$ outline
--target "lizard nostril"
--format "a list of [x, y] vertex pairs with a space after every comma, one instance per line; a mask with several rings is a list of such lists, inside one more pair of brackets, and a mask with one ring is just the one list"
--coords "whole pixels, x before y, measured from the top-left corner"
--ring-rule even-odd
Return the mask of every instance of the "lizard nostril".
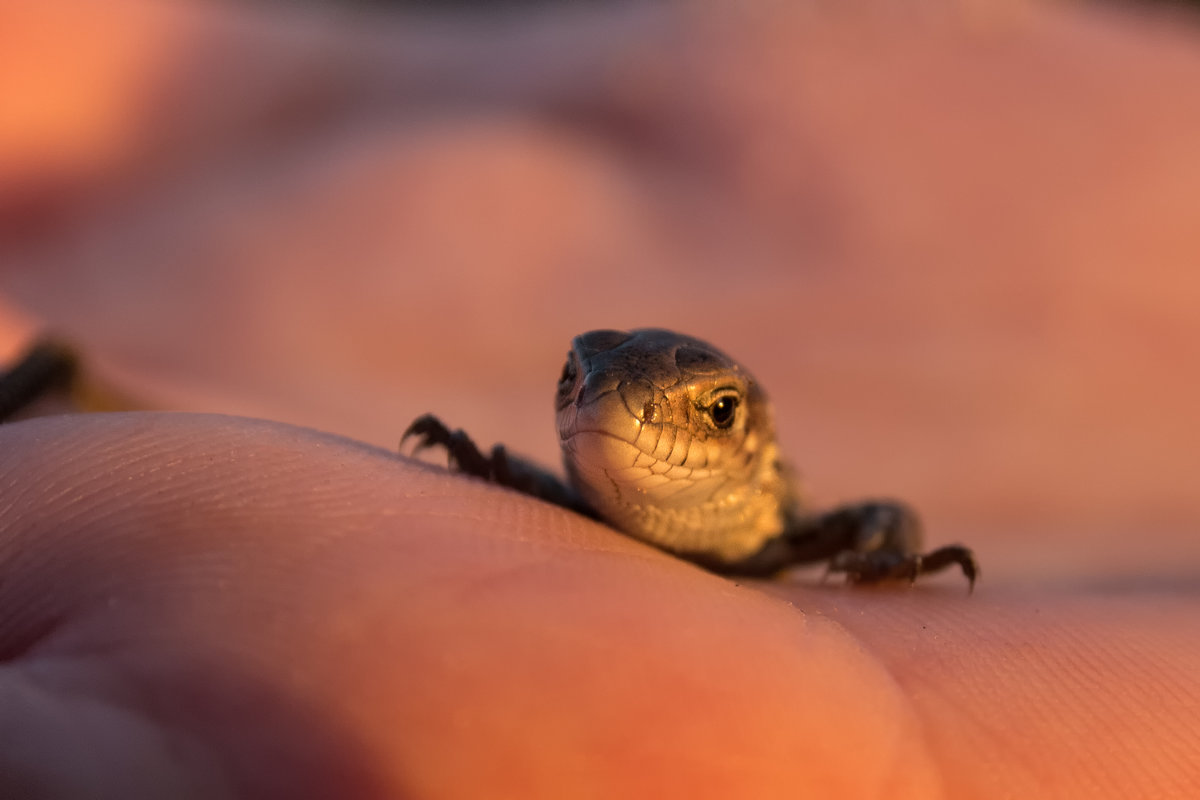
[[626, 410], [629, 415], [640, 422], [651, 421], [646, 417], [653, 416], [657, 407], [656, 394], [652, 386], [645, 379], [637, 378], [637, 379], [622, 381], [618, 386], [618, 390]]
[[562, 409], [574, 402], [578, 404], [578, 397], [580, 393], [578, 389], [580, 369], [576, 355], [570, 351], [565, 362], [556, 387], [556, 408]]

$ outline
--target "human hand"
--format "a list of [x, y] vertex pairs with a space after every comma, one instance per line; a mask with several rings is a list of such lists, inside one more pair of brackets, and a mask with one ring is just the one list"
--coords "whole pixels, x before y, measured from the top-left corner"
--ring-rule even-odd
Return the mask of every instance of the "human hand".
[[[206, 65], [219, 50], [231, 72], [271, 78], [216, 86], [202, 69], [149, 70], [208, 92], [162, 91], [157, 98], [204, 130], [132, 125], [132, 142], [156, 141], [154, 168], [128, 171], [138, 147], [80, 148], [88, 181], [62, 188], [39, 237], [14, 236], [5, 252], [8, 294], [82, 343], [97, 375], [160, 407], [248, 414], [355, 436], [382, 449], [278, 424], [214, 417], [126, 415], [46, 420], [0, 428], [5, 479], [3, 617], [10, 667], [6, 776], [68, 796], [103, 787], [114, 796], [397, 794], [787, 795], [961, 795], [1167, 792], [1195, 781], [1195, 727], [1184, 699], [1196, 691], [1189, 564], [1197, 558], [1189, 487], [1196, 385], [1174, 355], [1197, 334], [1189, 302], [1189, 209], [1144, 202], [1187, 192], [1194, 156], [1180, 118], [1195, 67], [1152, 30], [1123, 34], [1101, 18], [1040, 10], [992, 29], [884, 31], [843, 16], [827, 39], [784, 9], [726, 26], [719, 10], [564, 27], [572, 70], [528, 70], [558, 39], [520, 29], [472, 64], [469, 32], [448, 41], [460, 99], [481, 75], [483, 110], [448, 116], [435, 100], [401, 121], [378, 98], [411, 80], [411, 61], [386, 65], [360, 29], [311, 34], [195, 11], [178, 19], [131, 4], [125, 36], [185, 43], [153, 65]], [[785, 449], [827, 497], [896, 492], [926, 511], [932, 545], [958, 538], [978, 549], [985, 575], [970, 600], [949, 577], [908, 589], [849, 590], [814, 579], [737, 586], [560, 511], [391, 456], [402, 426], [423, 410], [550, 462], [552, 383], [569, 336], [590, 327], [659, 324], [703, 335], [749, 363], [777, 403]], [[1097, 192], [1083, 179], [1112, 152], [1150, 154], [1172, 168], [1102, 172], [1122, 192]], [[283, 128], [251, 112], [282, 96], [317, 113]], [[1073, 60], [1048, 75], [1024, 66], [1068, 46]], [[1095, 226], [1085, 237], [1065, 223], [1062, 207]], [[1066, 151], [1046, 131], [1088, 135]], [[963, 118], [944, 106], [947, 93], [975, 113]], [[947, 124], [962, 137], [961, 150], [946, 150]], [[1117, 270], [1136, 251], [1143, 271]], [[997, 49], [965, 53], [976, 36]]]

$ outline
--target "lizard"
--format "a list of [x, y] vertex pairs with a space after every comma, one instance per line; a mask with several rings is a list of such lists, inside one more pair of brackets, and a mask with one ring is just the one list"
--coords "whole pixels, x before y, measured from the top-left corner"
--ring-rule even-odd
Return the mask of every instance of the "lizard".
[[921, 520], [908, 504], [894, 500], [864, 500], [818, 512], [808, 507], [792, 471], [779, 452], [770, 404], [764, 390], [744, 366], [705, 341], [664, 329], [637, 329], [629, 331], [595, 330], [575, 336], [558, 381], [555, 402], [558, 435], [567, 480], [497, 444], [486, 455], [463, 430], [450, 428], [432, 413], [418, 416], [401, 437], [401, 451], [409, 439], [417, 440], [412, 453], [435, 446], [445, 449], [451, 469], [498, 484], [599, 520], [620, 531], [721, 575], [773, 577], [796, 565], [825, 561], [829, 572], [844, 574], [850, 582], [868, 584], [890, 579], [916, 580], [918, 576], [959, 565], [972, 590], [981, 570], [971, 549], [955, 543], [923, 553]]

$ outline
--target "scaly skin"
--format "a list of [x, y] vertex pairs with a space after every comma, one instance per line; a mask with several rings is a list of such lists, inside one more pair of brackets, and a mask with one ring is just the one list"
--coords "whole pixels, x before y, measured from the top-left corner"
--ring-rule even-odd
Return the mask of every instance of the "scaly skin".
[[[737, 363], [704, 342], [663, 330], [641, 330], [630, 333], [599, 331], [577, 337], [558, 386], [556, 402], [558, 431], [568, 477], [590, 507], [616, 528], [672, 552], [735, 563], [759, 551], [767, 541], [779, 535], [796, 500], [778, 455], [769, 403], [753, 378]], [[713, 419], [713, 406], [723, 400], [729, 416], [720, 425]]]
[[779, 458], [769, 402], [756, 381], [741, 365], [704, 341], [658, 328], [629, 331], [593, 331], [576, 337], [559, 381], [556, 395], [557, 425], [569, 482], [565, 484], [548, 472], [495, 446], [490, 456], [483, 455], [463, 431], [452, 431], [432, 414], [417, 418], [403, 437], [418, 436], [417, 448], [444, 445], [455, 468], [604, 520], [617, 529], [720, 573], [768, 576], [796, 564], [820, 561], [858, 583], [895, 578], [911, 579], [958, 563], [972, 587], [979, 571], [971, 550], [956, 544], [921, 554], [921, 526], [914, 512], [901, 502], [867, 501], [816, 514], [803, 508], [788, 469]]

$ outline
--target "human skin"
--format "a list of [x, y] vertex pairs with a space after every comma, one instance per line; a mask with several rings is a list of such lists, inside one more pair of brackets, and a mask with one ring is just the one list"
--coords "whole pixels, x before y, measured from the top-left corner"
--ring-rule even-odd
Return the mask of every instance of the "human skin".
[[[2, 338], [9, 352], [47, 326], [80, 345], [90, 377], [141, 407], [230, 414], [136, 412], [39, 418], [0, 427], [0, 796], [222, 797], [1191, 796], [1200, 785], [1196, 460], [1198, 242], [1190, 200], [1200, 183], [1200, 50], [1178, 29], [1101, 10], [973, 5], [919, 22], [864, 8], [827, 16], [788, 5], [745, 14], [716, 5], [517, 20], [502, 30], [351, 18], [315, 27], [281, 11], [235, 12], [125, 2], [98, 12], [64, 2], [3, 9], [0, 75], [41, 75], [42, 86], [0, 87], [21, 101], [22, 126], [0, 126]], [[774, 582], [726, 581], [569, 513], [395, 454], [400, 431], [422, 411], [553, 464], [552, 391], [570, 336], [585, 329], [654, 324], [702, 336], [749, 364], [775, 402], [782, 445], [821, 503], [894, 493], [923, 510], [931, 546], [959, 540], [976, 548], [984, 575], [971, 597], [957, 574], [877, 589], [821, 583], [819, 569]]]

